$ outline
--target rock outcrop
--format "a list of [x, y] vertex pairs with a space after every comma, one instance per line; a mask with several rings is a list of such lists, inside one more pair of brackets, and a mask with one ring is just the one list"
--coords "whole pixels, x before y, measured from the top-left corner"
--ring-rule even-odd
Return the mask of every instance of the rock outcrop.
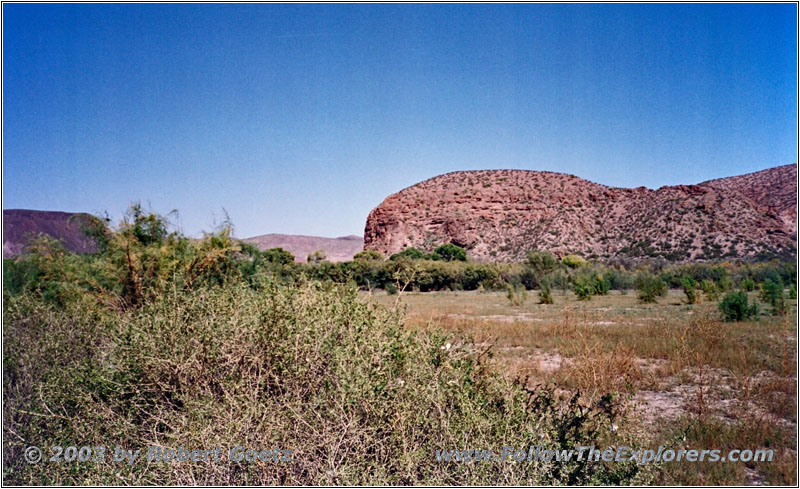
[[388, 256], [411, 246], [428, 251], [441, 244], [450, 242], [466, 248], [472, 260], [520, 261], [530, 249], [550, 250], [559, 255], [576, 253], [588, 258], [662, 258], [673, 261], [756, 258], [774, 255], [793, 256], [796, 249], [797, 181], [795, 165], [787, 165], [746, 175], [709, 181], [696, 185], [665, 186], [658, 189], [608, 187], [567, 174], [519, 170], [493, 170], [453, 172], [430, 179], [391, 195], [369, 214], [365, 229], [365, 249], [375, 249]]

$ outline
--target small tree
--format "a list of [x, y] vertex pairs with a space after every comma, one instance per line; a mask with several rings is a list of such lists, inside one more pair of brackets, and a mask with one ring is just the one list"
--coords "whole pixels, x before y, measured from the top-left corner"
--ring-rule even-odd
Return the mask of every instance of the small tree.
[[524, 286], [520, 284], [514, 285], [508, 283], [506, 287], [507, 291], [507, 297], [512, 306], [522, 306], [527, 299], [527, 292]]
[[640, 303], [653, 303], [657, 302], [657, 298], [666, 295], [667, 289], [667, 284], [661, 279], [650, 274], [646, 274], [638, 278], [636, 283], [637, 291], [637, 298]]
[[599, 273], [594, 276], [593, 283], [594, 288], [596, 294], [602, 296], [607, 295], [611, 287], [611, 282], [607, 275], [604, 275]]
[[365, 250], [355, 254], [353, 258], [357, 261], [383, 261], [383, 255], [379, 251], [375, 250]]
[[307, 256], [307, 262], [311, 264], [318, 264], [323, 262], [327, 260], [326, 254], [324, 250], [316, 250]]
[[261, 254], [264, 260], [271, 263], [283, 265], [293, 263], [295, 258], [292, 253], [279, 247], [277, 248], [273, 248], [263, 251]]
[[723, 316], [726, 321], [741, 321], [756, 317], [758, 316], [758, 306], [755, 301], [751, 304], [748, 303], [747, 293], [740, 291], [727, 293], [718, 306], [722, 312]]
[[462, 248], [451, 243], [450, 243], [439, 246], [435, 249], [433, 255], [433, 259], [445, 261], [467, 261], [466, 251]]
[[709, 300], [714, 301], [718, 299], [720, 293], [719, 289], [714, 281], [709, 279], [701, 280], [700, 287], [703, 292]]
[[546, 274], [554, 269], [558, 266], [558, 262], [552, 253], [546, 251], [530, 250], [526, 256], [526, 265], [538, 275]]
[[561, 259], [561, 263], [570, 268], [577, 268], [583, 266], [587, 264], [586, 260], [579, 256], [574, 254], [570, 254], [565, 256]]
[[574, 279], [573, 290], [578, 299], [582, 301], [589, 301], [595, 293], [595, 286], [594, 281], [590, 278], [586, 276], [581, 276]]
[[541, 288], [539, 294], [539, 304], [553, 304], [554, 302], [551, 291], [551, 287], [548, 281], [543, 281], [541, 284]]
[[697, 282], [691, 277], [687, 275], [684, 275], [681, 281], [681, 285], [686, 296], [687, 304], [695, 304], [699, 302], [699, 296], [697, 293]]
[[761, 286], [760, 297], [761, 300], [771, 305], [772, 309], [772, 314], [777, 315], [784, 315], [787, 311], [783, 286], [782, 282], [778, 278], [776, 282], [767, 278]]
[[400, 252], [391, 255], [389, 259], [390, 261], [394, 261], [399, 259], [406, 258], [414, 260], [423, 259], [426, 255], [421, 251], [414, 247], [410, 247]]

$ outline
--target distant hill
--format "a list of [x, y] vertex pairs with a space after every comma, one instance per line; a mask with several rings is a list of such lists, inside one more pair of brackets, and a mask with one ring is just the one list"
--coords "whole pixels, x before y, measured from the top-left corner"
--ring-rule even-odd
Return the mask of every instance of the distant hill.
[[664, 186], [658, 189], [609, 187], [566, 174], [523, 170], [494, 170], [453, 172], [432, 178], [389, 196], [369, 214], [365, 229], [365, 247], [390, 255], [412, 246], [428, 252], [440, 244], [451, 242], [465, 248], [474, 260], [520, 261], [530, 249], [550, 250], [559, 255], [577, 253], [589, 258], [662, 258], [672, 261], [706, 260], [767, 257], [773, 255], [796, 256], [797, 192], [797, 165], [787, 165], [745, 175], [714, 180], [695, 185]]
[[[67, 250], [80, 253], [93, 253], [99, 250], [94, 240], [84, 234], [84, 226], [94, 218], [91, 214], [53, 211], [44, 211], [17, 209], [3, 210], [3, 257], [7, 258], [22, 252], [29, 239], [42, 234], [50, 236], [61, 241]], [[242, 240], [256, 245], [261, 250], [280, 247], [295, 255], [296, 261], [305, 262], [308, 254], [320, 249], [325, 251], [328, 260], [334, 262], [350, 260], [357, 253], [363, 250], [363, 238], [355, 235], [333, 238], [297, 235], [267, 234]]]
[[352, 259], [355, 254], [363, 250], [363, 237], [353, 235], [336, 238], [330, 238], [299, 235], [267, 234], [243, 239], [243, 241], [254, 244], [261, 250], [280, 247], [292, 253], [298, 262], [305, 262], [309, 254], [317, 250], [324, 250], [328, 260], [334, 262], [347, 261]]
[[3, 210], [3, 258], [7, 258], [22, 252], [30, 238], [43, 234], [50, 236], [61, 241], [67, 250], [80, 253], [93, 253], [99, 250], [95, 240], [84, 233], [84, 228], [94, 217], [89, 214], [52, 211], [43, 211], [19, 209]]

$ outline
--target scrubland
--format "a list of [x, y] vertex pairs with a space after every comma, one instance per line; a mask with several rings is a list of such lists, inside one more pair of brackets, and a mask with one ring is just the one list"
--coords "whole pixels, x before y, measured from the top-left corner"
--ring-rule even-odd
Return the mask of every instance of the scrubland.
[[[636, 270], [635, 282], [657, 284], [653, 294], [621, 293], [635, 272], [613, 271], [569, 256], [559, 264], [544, 254], [532, 255], [529, 265], [482, 265], [412, 258], [384, 261], [374, 256], [337, 266], [324, 262], [299, 266], [282, 250], [261, 251], [232, 239], [227, 226], [197, 241], [169, 231], [164, 220], [135, 206], [119, 227], [93, 229], [102, 249], [94, 255], [73, 255], [46, 238], [32, 242], [23, 256], [3, 263], [3, 483], [18, 485], [261, 485], [453, 485], [796, 484], [796, 299], [775, 301], [751, 282], [759, 273], [792, 277], [786, 266], [742, 267], [749, 275], [725, 275], [727, 266], [662, 271], [660, 277]], [[522, 462], [440, 463], [435, 451], [531, 446], [568, 450], [578, 445], [715, 449], [775, 449], [773, 462], [748, 463]], [[28, 464], [24, 456], [27, 447], [41, 447], [46, 459], [54, 445], [147, 451], [150, 446], [207, 450], [216, 448], [293, 449], [292, 461], [115, 462], [108, 456], [101, 461]], [[716, 298], [686, 305], [686, 292], [666, 289], [666, 283], [683, 283], [687, 273], [720, 272], [724, 291], [737, 287], [732, 277], [763, 307], [753, 321], [724, 321]], [[551, 304], [540, 304], [536, 286], [547, 288], [552, 278]], [[414, 292], [419, 287], [476, 288], [472, 291]], [[710, 296], [717, 294], [713, 280], [705, 284]]]
[[[773, 463], [665, 463], [659, 468], [657, 481], [664, 484], [796, 484], [797, 336], [796, 300], [789, 300], [789, 314], [782, 316], [761, 315], [756, 321], [724, 322], [716, 301], [687, 304], [684, 291], [671, 290], [654, 304], [641, 304], [633, 291], [596, 296], [590, 301], [579, 301], [572, 292], [553, 292], [554, 304], [541, 304], [532, 293], [521, 306], [514, 306], [502, 292], [445, 292], [404, 294], [400, 300], [393, 295], [373, 294], [374, 301], [406, 310], [406, 327], [423, 330], [442, 330], [472, 338], [477, 346], [493, 352], [492, 365], [507, 378], [518, 379], [528, 386], [550, 385], [564, 398], [578, 392], [586, 403], [596, 402], [601, 395], [612, 392], [625, 414], [625, 428], [646, 435], [639, 440], [649, 446], [734, 449], [768, 447], [777, 450]], [[756, 302], [758, 294], [750, 291], [750, 299]]]

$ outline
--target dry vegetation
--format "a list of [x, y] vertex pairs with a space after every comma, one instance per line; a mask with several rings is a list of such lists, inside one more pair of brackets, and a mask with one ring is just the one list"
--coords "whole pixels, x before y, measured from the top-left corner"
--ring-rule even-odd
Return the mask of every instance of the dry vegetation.
[[[3, 261], [3, 482], [10, 484], [245, 485], [260, 484], [579, 485], [796, 483], [796, 300], [784, 301], [782, 279], [796, 297], [794, 262], [669, 268], [659, 272], [614, 270], [570, 255], [558, 262], [547, 253], [533, 252], [525, 264], [499, 266], [447, 261], [360, 257], [353, 262], [296, 264], [284, 250], [262, 251], [231, 239], [228, 226], [197, 241], [168, 230], [164, 219], [134, 206], [117, 229], [96, 228], [102, 251], [92, 255], [69, 254], [53, 240], [35, 240], [21, 258]], [[632, 462], [438, 463], [434, 451], [538, 445], [555, 450], [591, 445], [683, 449], [774, 449], [777, 457], [770, 463], [670, 463], [640, 466]], [[156, 463], [28, 464], [21, 455], [28, 446], [117, 445], [136, 450], [150, 447], [293, 449], [292, 463]], [[750, 302], [765, 300], [756, 322], [721, 322], [718, 292], [726, 290], [727, 312], [751, 310]], [[447, 287], [478, 289], [470, 292], [413, 292]], [[527, 290], [537, 283], [545, 288], [552, 279], [552, 296]], [[692, 304], [699, 296], [695, 276], [707, 302]], [[624, 290], [627, 282], [638, 283], [639, 293]], [[667, 292], [667, 282], [689, 288]], [[750, 293], [732, 292], [736, 282]], [[395, 295], [375, 291], [376, 283]]]
[[[604, 393], [615, 392], [625, 403], [629, 428], [651, 433], [647, 445], [681, 448], [724, 449], [768, 447], [776, 449], [776, 459], [771, 463], [664, 464], [659, 472], [663, 484], [795, 484], [797, 480], [796, 300], [792, 300], [788, 316], [765, 316], [754, 322], [722, 322], [716, 301], [686, 306], [682, 291], [672, 290], [656, 304], [641, 305], [631, 293], [595, 297], [591, 302], [580, 302], [571, 294], [554, 293], [555, 305], [538, 304], [533, 294], [522, 306], [511, 306], [505, 294], [469, 292], [410, 293], [401, 298], [408, 315], [407, 327], [425, 329], [442, 329], [473, 337], [478, 345], [491, 346], [497, 368], [509, 377], [525, 379], [528, 385], [554, 384], [565, 397], [579, 390], [587, 403]], [[375, 295], [375, 300], [387, 303], [397, 301], [396, 297]]]

